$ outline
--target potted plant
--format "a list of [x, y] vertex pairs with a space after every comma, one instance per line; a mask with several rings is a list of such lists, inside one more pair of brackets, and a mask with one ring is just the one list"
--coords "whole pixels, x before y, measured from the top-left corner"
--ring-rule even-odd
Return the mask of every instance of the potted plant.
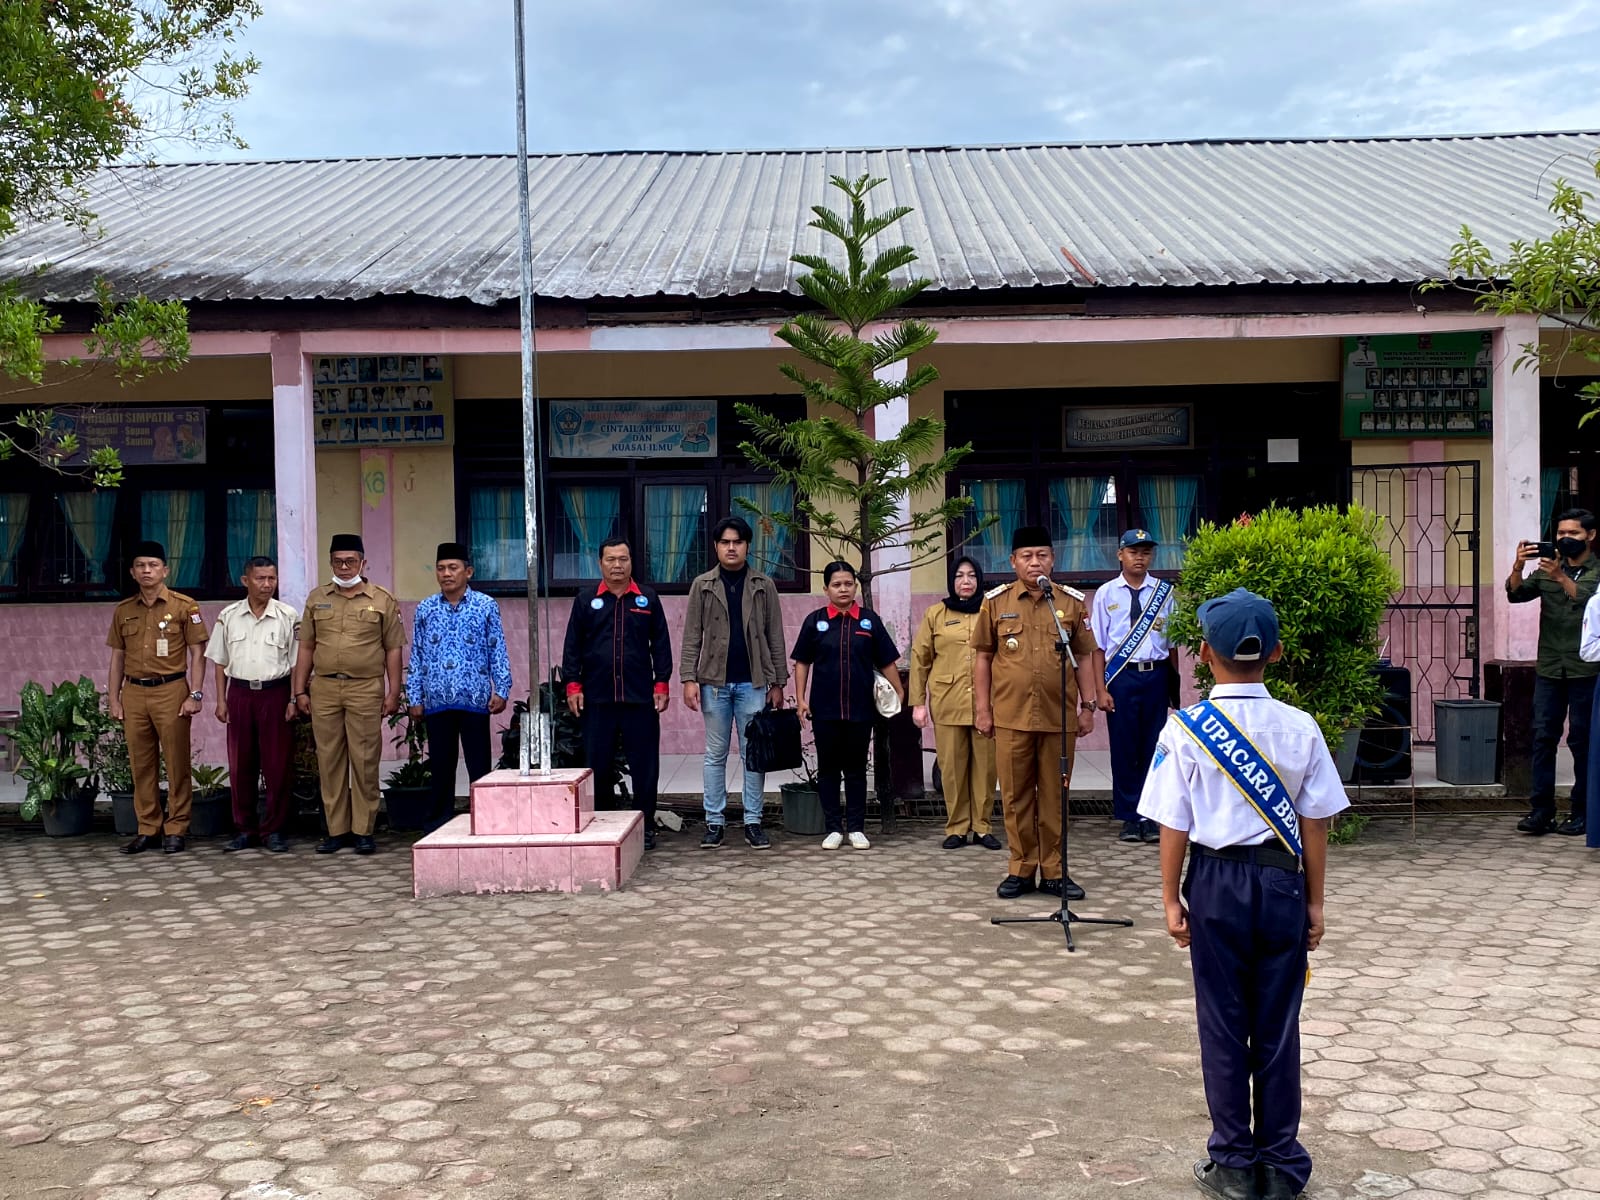
[[802, 771], [804, 779], [780, 784], [783, 826], [786, 832], [810, 836], [820, 836], [826, 832], [825, 819], [821, 808], [814, 763], [814, 743], [802, 743]]
[[390, 828], [394, 830], [416, 830], [424, 828], [430, 823], [432, 812], [431, 776], [426, 760], [426, 725], [424, 719], [411, 719], [403, 697], [400, 706], [385, 722], [394, 734], [390, 743], [405, 752], [405, 760], [385, 778], [384, 807]]
[[26, 821], [40, 815], [48, 836], [76, 836], [89, 832], [98, 785], [95, 776], [95, 749], [106, 719], [95, 684], [85, 675], [76, 682], [60, 682], [48, 693], [34, 680], [24, 685], [14, 739], [19, 762], [16, 773], [28, 783], [20, 814]]
[[211, 837], [228, 832], [231, 828], [231, 796], [228, 787], [228, 771], [226, 767], [200, 764], [190, 768], [193, 787], [189, 834], [200, 837]]
[[132, 836], [138, 833], [138, 821], [133, 801], [134, 786], [128, 748], [122, 724], [113, 722], [100, 741], [97, 752], [100, 788], [111, 798], [114, 827], [118, 836]]

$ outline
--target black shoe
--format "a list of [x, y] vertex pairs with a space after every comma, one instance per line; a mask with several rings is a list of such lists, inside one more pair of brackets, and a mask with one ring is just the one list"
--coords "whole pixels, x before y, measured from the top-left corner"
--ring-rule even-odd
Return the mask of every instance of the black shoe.
[[256, 836], [249, 833], [239, 833], [223, 846], [223, 853], [230, 853], [250, 848], [258, 844]]
[[708, 825], [700, 843], [700, 848], [704, 850], [712, 850], [721, 848], [724, 843], [724, 837], [725, 831], [723, 825]]
[[1140, 829], [1140, 822], [1136, 819], [1123, 821], [1118, 838], [1119, 842], [1132, 843], [1143, 842]]
[[942, 848], [948, 850], [964, 847], [967, 843], [967, 839], [966, 835], [957, 835], [953, 834], [946, 837], [942, 843]]
[[643, 847], [645, 851], [652, 851], [656, 849], [656, 830], [647, 827], [643, 832]]
[[279, 853], [287, 852], [289, 848], [289, 843], [283, 834], [275, 832], [266, 836], [266, 847], [270, 852]]
[[163, 838], [163, 852], [169, 854], [182, 852], [185, 848], [185, 841], [184, 837], [176, 835], [169, 835]]
[[348, 844], [348, 834], [330, 834], [318, 842], [313, 849], [319, 854], [333, 854]]
[[374, 854], [377, 850], [375, 839], [372, 835], [357, 835], [354, 840], [354, 852], [358, 855], [368, 856]]
[[1300, 1195], [1295, 1188], [1293, 1183], [1274, 1166], [1265, 1164], [1257, 1164], [1256, 1195], [1262, 1200], [1297, 1200]]
[[[1063, 881], [1059, 879], [1041, 879], [1039, 887], [1040, 891], [1059, 897], [1063, 895]], [[1068, 877], [1065, 880], [1065, 898], [1072, 901], [1085, 899], [1086, 892]]]
[[1207, 1158], [1196, 1162], [1193, 1169], [1196, 1182], [1202, 1191], [1221, 1200], [1256, 1200], [1256, 1183], [1254, 1170], [1224, 1167]]
[[1160, 838], [1160, 826], [1157, 822], [1147, 819], [1142, 819], [1139, 823], [1140, 838], [1142, 842], [1159, 844]]
[[997, 897], [1004, 899], [1013, 899], [1036, 890], [1036, 886], [1033, 878], [1008, 875], [996, 889]]
[[1571, 836], [1583, 836], [1586, 832], [1586, 816], [1573, 813], [1568, 820], [1556, 827], [1555, 832], [1562, 835]]
[[1535, 836], [1541, 836], [1551, 831], [1554, 827], [1553, 816], [1544, 814], [1529, 814], [1517, 823], [1516, 830]]
[[975, 844], [990, 850], [1001, 850], [1005, 847], [1001, 843], [991, 832], [975, 839]]
[[135, 837], [121, 848], [121, 853], [128, 854], [137, 854], [157, 847], [160, 841], [159, 837], [155, 835], [141, 835]]
[[744, 829], [744, 836], [747, 844], [751, 849], [762, 850], [771, 848], [771, 841], [760, 824], [745, 824]]

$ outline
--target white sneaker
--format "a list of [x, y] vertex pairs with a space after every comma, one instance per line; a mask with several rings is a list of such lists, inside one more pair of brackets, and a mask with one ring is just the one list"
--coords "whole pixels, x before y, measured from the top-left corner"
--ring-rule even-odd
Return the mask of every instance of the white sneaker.
[[822, 847], [828, 850], [832, 850], [840, 848], [844, 840], [843, 834], [836, 832], [832, 832], [825, 837], [822, 843]]
[[852, 848], [858, 850], [865, 850], [870, 848], [870, 842], [864, 832], [851, 832], [848, 836], [849, 841]]

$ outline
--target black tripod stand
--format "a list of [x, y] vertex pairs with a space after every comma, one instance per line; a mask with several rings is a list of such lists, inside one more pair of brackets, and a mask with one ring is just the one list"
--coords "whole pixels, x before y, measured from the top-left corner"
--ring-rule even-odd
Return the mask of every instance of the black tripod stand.
[[[1054, 617], [1059, 634], [1056, 648], [1059, 662], [1061, 686], [1061, 754], [1059, 762], [1060, 776], [1062, 891], [1059, 911], [1043, 916], [1021, 917], [997, 917], [990, 919], [993, 925], [1052, 922], [1062, 926], [1069, 953], [1076, 950], [1070, 925], [1080, 923], [1132, 927], [1132, 919], [1083, 917], [1071, 911], [1068, 896], [1068, 854], [1070, 807], [1069, 798], [1071, 764], [1067, 730], [1068, 664], [1075, 671], [1078, 665], [1059, 617]], [[1047, 606], [1052, 602], [1048, 579], [1041, 578]]]

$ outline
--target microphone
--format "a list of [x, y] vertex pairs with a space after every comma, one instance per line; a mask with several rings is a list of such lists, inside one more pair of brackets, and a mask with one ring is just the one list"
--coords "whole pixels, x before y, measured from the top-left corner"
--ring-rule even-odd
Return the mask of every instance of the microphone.
[[1051, 594], [1051, 582], [1047, 575], [1040, 575], [1035, 581], [1045, 595]]

